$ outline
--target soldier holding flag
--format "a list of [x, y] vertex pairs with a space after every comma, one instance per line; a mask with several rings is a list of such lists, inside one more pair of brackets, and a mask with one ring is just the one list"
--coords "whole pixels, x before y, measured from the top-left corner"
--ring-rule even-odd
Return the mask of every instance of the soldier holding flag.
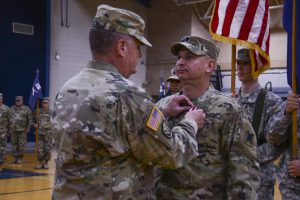
[[[37, 169], [44, 168], [48, 168], [48, 160], [50, 159], [49, 152], [48, 148], [43, 148], [45, 147], [44, 142], [49, 140], [44, 140], [46, 136], [41, 136], [43, 141], [42, 143], [39, 143], [40, 119], [39, 101], [42, 97], [42, 89], [39, 80], [39, 70], [37, 69], [35, 78], [33, 84], [29, 100], [29, 106], [33, 112], [34, 109], [34, 126], [36, 128], [35, 132], [36, 146], [36, 167]], [[47, 120], [45, 121], [51, 121], [49, 120], [51, 119]], [[36, 105], [36, 109], [35, 111], [35, 107]]]
[[38, 162], [36, 166], [37, 169], [42, 169], [40, 168], [48, 169], [48, 162], [50, 159], [51, 155], [52, 139], [53, 135], [52, 132], [51, 115], [52, 111], [49, 107], [50, 99], [49, 97], [43, 97], [42, 100], [42, 108], [40, 109], [36, 109], [34, 113], [34, 127], [39, 130], [38, 131], [38, 138], [39, 138], [37, 142], [38, 149], [37, 151], [38, 155], [37, 156]]
[[[278, 173], [279, 182], [280, 182], [279, 186], [283, 200], [296, 200], [300, 199], [300, 183], [299, 179], [300, 173], [299, 145], [300, 131], [299, 121], [300, 117], [299, 108], [299, 86], [300, 74], [299, 68], [300, 64], [299, 59], [300, 52], [297, 47], [300, 43], [299, 29], [300, 25], [300, 13], [299, 15], [300, 5], [299, 1], [293, 0], [286, 0], [284, 3], [283, 24], [288, 34], [287, 63], [287, 78], [292, 90], [292, 94], [289, 95], [286, 102], [285, 102], [277, 109], [277, 113], [273, 116], [271, 129], [267, 138], [269, 142], [275, 145], [282, 145], [284, 148], [284, 152], [279, 164]], [[273, 131], [277, 128], [281, 128], [280, 132]]]
[[[277, 109], [277, 111], [271, 119], [271, 123], [267, 138], [269, 143], [279, 146], [280, 145], [284, 147], [284, 152], [282, 157], [279, 163], [278, 172], [278, 176], [280, 184], [279, 188], [281, 192], [283, 200], [291, 200], [300, 198], [300, 183], [295, 176], [300, 176], [300, 162], [299, 157], [294, 160], [290, 150], [291, 124], [291, 115], [294, 110], [298, 111], [298, 121], [300, 117], [299, 106], [299, 98], [297, 94], [292, 94], [288, 96], [287, 101], [282, 104]], [[300, 124], [298, 124], [298, 130], [297, 135], [300, 139]], [[300, 142], [298, 138], [298, 150], [299, 148], [299, 142]], [[281, 131], [273, 131], [279, 129]]]

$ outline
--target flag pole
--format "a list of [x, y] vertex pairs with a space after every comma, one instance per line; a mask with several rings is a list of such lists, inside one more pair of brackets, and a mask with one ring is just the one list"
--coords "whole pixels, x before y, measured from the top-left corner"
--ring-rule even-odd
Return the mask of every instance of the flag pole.
[[[35, 135], [36, 143], [36, 164], [38, 164], [38, 137], [39, 129], [38, 131], [39, 127], [39, 101], [37, 97], [36, 102], [36, 114], [37, 124], [38, 126], [35, 131], [36, 137]], [[36, 72], [37, 74], [39, 73], [39, 69], [37, 68]]]
[[231, 63], [231, 91], [232, 97], [235, 97], [235, 83], [236, 67], [236, 45], [232, 45], [232, 52], [231, 56], [232, 54]]
[[[296, 66], [296, 0], [293, 0], [293, 4], [292, 23], [292, 90], [295, 95], [297, 93]], [[293, 159], [297, 159], [298, 155], [297, 132], [297, 112], [295, 109], [292, 114], [292, 153]]]
[[38, 126], [35, 130], [36, 137], [35, 135], [36, 141], [36, 164], [38, 164], [38, 136], [39, 130], [38, 132], [39, 126], [39, 102], [37, 98], [36, 103], [36, 114], [37, 124]]

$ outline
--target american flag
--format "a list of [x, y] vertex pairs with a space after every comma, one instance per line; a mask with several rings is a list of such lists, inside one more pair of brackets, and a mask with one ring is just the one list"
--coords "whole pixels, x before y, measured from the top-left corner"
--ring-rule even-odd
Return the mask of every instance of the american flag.
[[148, 127], [154, 131], [157, 131], [161, 122], [163, 118], [163, 115], [160, 110], [156, 107], [155, 106], [152, 110], [147, 122], [147, 127]]
[[270, 33], [269, 26], [270, 19], [269, 10], [269, 0], [216, 0], [213, 15], [210, 24], [210, 33], [212, 34], [212, 38], [216, 40], [246, 47], [250, 49], [250, 55], [252, 62], [252, 74], [255, 79], [259, 74], [268, 69], [270, 65], [269, 48]]

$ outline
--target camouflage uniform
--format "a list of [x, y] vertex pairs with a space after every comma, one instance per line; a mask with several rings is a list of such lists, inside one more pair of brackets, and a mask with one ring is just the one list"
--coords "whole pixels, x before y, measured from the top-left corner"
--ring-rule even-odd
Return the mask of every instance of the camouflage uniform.
[[[286, 102], [283, 102], [278, 108], [277, 106], [276, 112], [271, 119], [271, 123], [270, 128], [267, 133], [268, 133], [267, 140], [274, 145], [281, 146], [285, 149], [279, 163], [278, 171], [277, 173], [280, 184], [280, 189], [282, 196], [282, 200], [296, 200], [300, 199], [300, 181], [291, 176], [288, 171], [288, 164], [292, 159], [291, 153], [291, 149], [289, 144], [290, 136], [290, 130], [291, 120], [290, 115], [285, 115]], [[298, 141], [298, 149], [300, 149], [300, 126], [299, 122], [300, 116], [300, 112], [298, 112], [298, 129], [297, 135]]]
[[9, 130], [11, 134], [12, 152], [16, 162], [22, 159], [25, 148], [25, 146], [27, 142], [27, 132], [32, 124], [32, 113], [29, 107], [24, 105], [18, 107], [14, 105], [10, 107], [9, 112]]
[[9, 107], [3, 104], [0, 107], [0, 165], [4, 163], [5, 155], [5, 151], [7, 140], [9, 120]]
[[[198, 157], [192, 160], [186, 165], [179, 169], [173, 170], [163, 170], [163, 175], [158, 187], [157, 198], [162, 199], [182, 200], [187, 199], [210, 199], [215, 200], [222, 199], [255, 199], [255, 194], [259, 184], [259, 166], [256, 160], [256, 137], [247, 117], [240, 106], [231, 98], [224, 95], [210, 86], [208, 90], [200, 97], [192, 101], [194, 105], [202, 109], [206, 115], [204, 127], [198, 131], [197, 137], [198, 147]], [[170, 126], [175, 126], [183, 116], [176, 118], [169, 118], [168, 122]], [[165, 105], [171, 98], [167, 97], [158, 102], [159, 106]]]
[[51, 116], [52, 112], [50, 109], [46, 110], [47, 109], [40, 109], [38, 113], [36, 109], [34, 113], [34, 118], [35, 124], [38, 124], [38, 160], [44, 162], [42, 163], [47, 163], [50, 159], [51, 156], [52, 140], [53, 137], [52, 130]]
[[135, 200], [148, 199], [155, 199], [155, 184], [160, 175], [156, 170], [156, 164], [168, 168], [180, 167], [197, 155], [197, 145], [194, 137], [198, 129], [195, 121], [184, 119], [171, 130], [162, 122], [156, 131], [151, 129], [148, 123], [153, 114], [157, 109], [143, 89], [135, 86], [132, 82], [122, 77], [113, 66], [97, 61], [91, 61], [88, 66], [64, 85], [58, 94], [53, 108], [53, 126], [56, 137], [57, 150], [55, 184], [52, 199], [68, 199], [129, 199]]
[[[268, 129], [269, 123], [270, 118], [274, 115], [275, 109], [282, 103], [282, 99], [280, 97], [269, 91], [268, 91], [265, 97], [264, 104], [258, 131], [257, 136], [257, 154], [258, 160], [260, 164], [260, 177], [261, 181], [259, 189], [257, 193], [257, 199], [268, 200], [266, 199], [274, 200], [274, 190], [275, 178], [274, 176], [276, 167], [273, 162], [275, 160], [279, 157], [283, 150], [268, 143], [265, 137], [267, 135], [266, 130]], [[258, 95], [261, 89], [260, 84], [256, 89], [256, 90], [250, 93], [244, 94], [240, 91], [238, 95], [237, 100], [245, 109], [251, 123], [253, 120], [253, 115], [255, 110], [255, 106]]]

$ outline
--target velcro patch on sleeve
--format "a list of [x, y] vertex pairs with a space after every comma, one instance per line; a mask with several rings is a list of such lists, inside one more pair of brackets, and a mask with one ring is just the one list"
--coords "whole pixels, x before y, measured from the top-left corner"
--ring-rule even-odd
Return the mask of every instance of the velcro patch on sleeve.
[[163, 119], [163, 115], [161, 111], [156, 107], [153, 107], [153, 108], [149, 117], [146, 124], [148, 128], [149, 128], [154, 131], [157, 131], [158, 130], [161, 123]]
[[248, 131], [247, 131], [244, 137], [244, 140], [245, 144], [246, 144], [251, 147], [253, 147], [255, 145], [255, 141], [253, 140], [255, 140], [255, 136], [252, 132]]

